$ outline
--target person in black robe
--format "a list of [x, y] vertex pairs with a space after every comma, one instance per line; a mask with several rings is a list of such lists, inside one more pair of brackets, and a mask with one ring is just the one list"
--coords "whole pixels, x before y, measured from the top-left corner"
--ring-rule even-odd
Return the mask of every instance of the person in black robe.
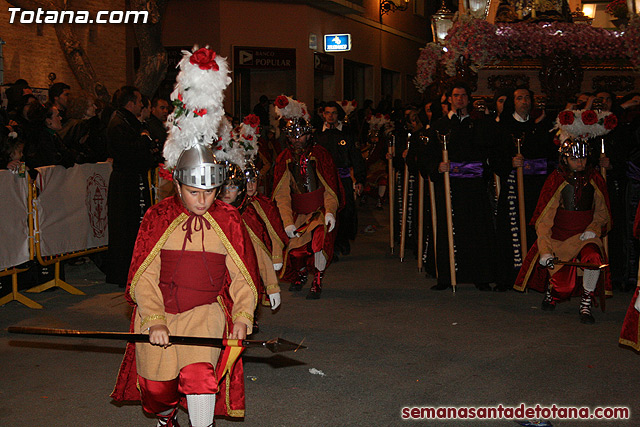
[[113, 158], [113, 170], [109, 180], [108, 201], [108, 225], [109, 241], [108, 264], [106, 270], [106, 282], [125, 286], [135, 242], [142, 217], [151, 204], [148, 179], [148, 170], [154, 166], [152, 150], [153, 142], [137, 117], [143, 108], [142, 95], [136, 87], [124, 86], [120, 90], [117, 100], [117, 108], [110, 120], [107, 131], [109, 157]]
[[[553, 142], [553, 135], [550, 131], [554, 124], [546, 117], [545, 111], [533, 111], [533, 94], [528, 88], [519, 87], [509, 94], [499, 121], [496, 123], [497, 137], [491, 139], [489, 161], [492, 170], [500, 179], [501, 190], [498, 200], [496, 219], [496, 234], [498, 250], [498, 273], [496, 291], [506, 291], [513, 287], [524, 257], [537, 238], [534, 226], [528, 225], [526, 232], [527, 238], [527, 248], [521, 248], [519, 213], [517, 193], [517, 167], [523, 166], [524, 184], [525, 218], [528, 224], [534, 212], [540, 192], [549, 173], [556, 168], [558, 153], [558, 148]], [[521, 142], [521, 154], [518, 154], [516, 142], [519, 138]]]
[[[495, 239], [485, 173], [487, 173], [487, 147], [481, 136], [479, 121], [470, 117], [469, 108], [470, 88], [464, 83], [455, 83], [448, 99], [452, 110], [445, 116], [435, 122], [428, 131], [427, 155], [418, 159], [422, 162], [421, 168], [428, 171], [435, 185], [437, 221], [436, 240], [437, 283], [431, 289], [442, 290], [451, 287], [451, 279], [449, 263], [449, 248], [446, 215], [444, 187], [444, 172], [448, 170], [450, 174], [456, 271], [457, 283], [473, 283], [480, 291], [491, 291], [490, 283], [495, 280]], [[443, 162], [441, 146], [439, 136], [449, 135], [448, 150], [450, 162]]]

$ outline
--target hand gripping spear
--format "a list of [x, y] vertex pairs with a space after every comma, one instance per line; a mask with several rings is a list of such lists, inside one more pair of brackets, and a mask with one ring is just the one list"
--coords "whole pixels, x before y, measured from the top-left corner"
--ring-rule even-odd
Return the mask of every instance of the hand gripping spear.
[[[173, 344], [188, 345], [219, 347], [235, 347], [250, 348], [261, 347], [276, 353], [307, 348], [305, 346], [298, 344], [279, 338], [275, 338], [267, 341], [243, 340], [185, 336], [175, 336], [169, 335], [169, 342]], [[9, 333], [23, 334], [64, 336], [78, 338], [105, 339], [149, 343], [149, 335], [143, 334], [115, 332], [95, 331], [86, 331], [62, 329], [27, 327], [19, 327], [13, 326], [8, 328]]]

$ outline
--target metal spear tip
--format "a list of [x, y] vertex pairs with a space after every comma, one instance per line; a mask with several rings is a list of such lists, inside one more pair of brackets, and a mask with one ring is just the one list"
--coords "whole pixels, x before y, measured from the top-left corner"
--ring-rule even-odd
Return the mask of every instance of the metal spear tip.
[[281, 338], [275, 338], [270, 340], [263, 342], [263, 346], [271, 351], [271, 352], [276, 353], [290, 351], [296, 351], [299, 349], [306, 349], [307, 347], [301, 344], [296, 343], [285, 340]]

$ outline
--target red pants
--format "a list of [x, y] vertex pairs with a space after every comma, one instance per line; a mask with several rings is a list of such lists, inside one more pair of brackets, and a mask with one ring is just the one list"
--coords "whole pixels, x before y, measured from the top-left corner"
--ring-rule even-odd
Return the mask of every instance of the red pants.
[[324, 227], [319, 226], [312, 230], [312, 240], [304, 246], [292, 249], [288, 253], [290, 265], [295, 277], [297, 277], [296, 272], [306, 267], [309, 272], [314, 266], [314, 253], [322, 251], [324, 243]]
[[[550, 279], [550, 285], [553, 297], [562, 300], [570, 298], [572, 294], [576, 294], [576, 285], [577, 271], [578, 267], [572, 266], [562, 266]], [[602, 256], [599, 248], [596, 244], [590, 243], [583, 247], [577, 257], [580, 261], [580, 262], [592, 264], [602, 264]]]
[[138, 375], [138, 381], [140, 386], [142, 407], [147, 412], [158, 415], [171, 410], [177, 406], [184, 395], [191, 394], [214, 394], [218, 392], [218, 386], [215, 374], [215, 370], [211, 363], [202, 362], [188, 365], [181, 369], [178, 377], [169, 381], [155, 381], [146, 379]]

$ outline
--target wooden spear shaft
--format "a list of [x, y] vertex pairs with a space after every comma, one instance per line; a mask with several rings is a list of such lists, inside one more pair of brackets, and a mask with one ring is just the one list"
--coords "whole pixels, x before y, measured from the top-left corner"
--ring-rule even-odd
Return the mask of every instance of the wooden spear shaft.
[[429, 187], [430, 203], [431, 215], [432, 233], [433, 241], [434, 255], [436, 279], [438, 275], [437, 260], [437, 242], [436, 238], [437, 234], [437, 215], [436, 210], [435, 191], [435, 187], [433, 182], [429, 176]]
[[[608, 242], [608, 235], [603, 237], [603, 245], [605, 253], [605, 256], [608, 256], [609, 249]], [[606, 157], [605, 150], [604, 138], [601, 138], [601, 152], [600, 157], [601, 159]], [[607, 172], [606, 168], [602, 167], [600, 168], [601, 174], [606, 184], [607, 178]]]
[[395, 135], [392, 135], [389, 145], [388, 150], [389, 155], [388, 164], [388, 183], [389, 205], [389, 225], [390, 241], [389, 239], [390, 248], [392, 255], [394, 252], [394, 248], [395, 244], [394, 239], [394, 213], [395, 191], [395, 175], [393, 167], [393, 159], [395, 148]]
[[[448, 170], [444, 172], [444, 181], [445, 203], [447, 226], [448, 237], [449, 255], [450, 275], [452, 288], [454, 293], [456, 292], [457, 281], [456, 279], [455, 260], [454, 243], [453, 230], [452, 207], [450, 185], [450, 174]], [[443, 135], [443, 147], [442, 154], [443, 162], [447, 163], [449, 162], [447, 145], [447, 135]]]
[[423, 177], [419, 174], [418, 201], [418, 271], [422, 271], [423, 267], [424, 237], [424, 232], [423, 228], [424, 222], [424, 196], [425, 182]]
[[[516, 170], [517, 176], [518, 207], [519, 213], [519, 222], [521, 246], [521, 250], [523, 254], [526, 254], [528, 249], [527, 242], [527, 230], [525, 206], [524, 193], [524, 182], [523, 167], [519, 166]], [[516, 138], [517, 154], [521, 155], [521, 148], [522, 138]]]
[[[403, 180], [403, 187], [402, 208], [401, 227], [400, 246], [399, 253], [400, 261], [403, 262], [405, 253], [407, 219], [408, 195], [408, 191], [409, 175], [408, 166], [405, 159], [404, 173]], [[411, 135], [409, 132], [407, 139], [407, 152], [409, 148]]]

